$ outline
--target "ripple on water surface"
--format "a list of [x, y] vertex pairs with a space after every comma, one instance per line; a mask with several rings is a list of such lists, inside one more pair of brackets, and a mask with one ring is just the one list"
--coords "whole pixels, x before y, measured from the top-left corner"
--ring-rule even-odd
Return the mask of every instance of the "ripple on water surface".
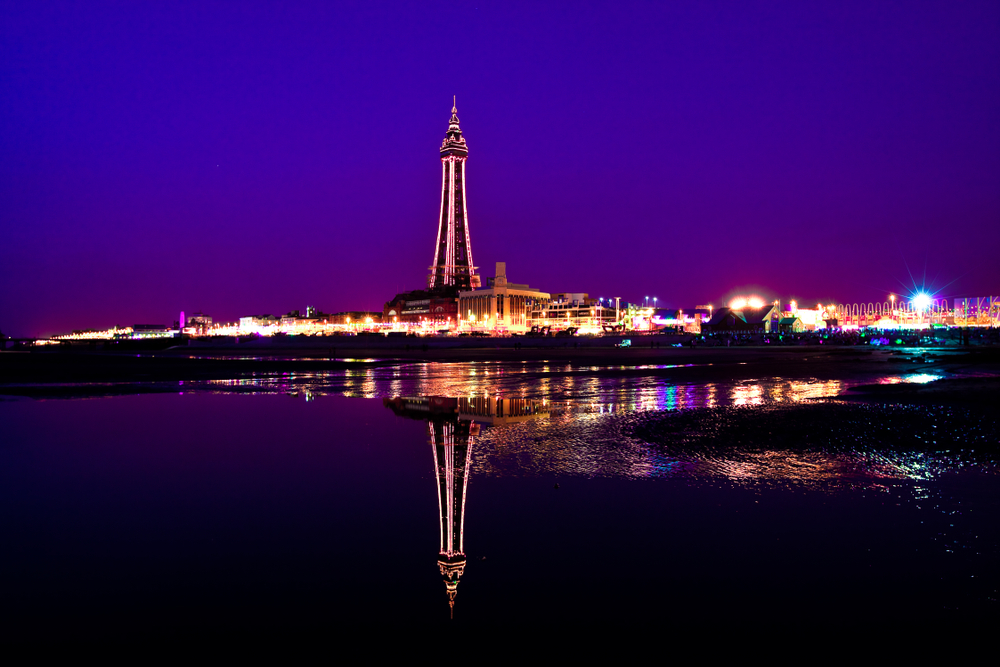
[[731, 405], [684, 410], [627, 412], [618, 414], [555, 412], [537, 420], [482, 432], [479, 466], [484, 473], [502, 475], [555, 474], [635, 478], [674, 476], [707, 480], [723, 478], [742, 484], [771, 484], [819, 487], [830, 485], [872, 485], [888, 480], [927, 480], [950, 470], [971, 467], [996, 470], [999, 433], [995, 419], [983, 413], [959, 407], [848, 403], [835, 401], [825, 403], [746, 405]]

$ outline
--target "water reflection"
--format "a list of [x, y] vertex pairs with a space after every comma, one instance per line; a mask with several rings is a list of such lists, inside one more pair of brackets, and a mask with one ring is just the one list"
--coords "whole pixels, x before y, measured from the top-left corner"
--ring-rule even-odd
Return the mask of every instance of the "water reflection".
[[988, 415], [958, 407], [847, 403], [838, 401], [802, 404], [737, 402], [742, 398], [757, 400], [758, 384], [735, 390], [732, 405], [659, 411], [620, 410], [614, 405], [569, 406], [553, 405], [547, 418], [486, 433], [474, 459], [477, 474], [505, 477], [510, 476], [565, 475], [635, 479], [673, 477], [712, 484], [724, 481], [742, 486], [774, 486], [790, 488], [876, 487], [888, 481], [926, 481], [966, 466], [996, 469], [992, 444], [998, 437], [996, 421]]
[[[997, 461], [989, 445], [998, 437], [996, 421], [956, 407], [899, 406], [832, 402], [795, 404], [812, 395], [837, 389], [838, 383], [748, 382], [728, 387], [722, 397], [720, 387], [648, 387], [611, 403], [545, 402], [492, 396], [384, 398], [382, 403], [398, 416], [425, 421], [434, 464], [439, 510], [439, 565], [452, 617], [459, 583], [467, 564], [464, 533], [468, 487], [472, 474], [501, 478], [542, 476], [623, 479], [671, 479], [713, 487], [748, 488], [761, 492], [815, 490], [830, 493], [871, 492], [891, 498], [895, 505], [913, 503], [919, 510], [927, 496], [925, 485], [958, 470], [971, 468], [995, 475]], [[963, 534], [950, 537], [949, 548], [974, 548], [977, 538]], [[665, 410], [643, 409], [649, 405], [669, 405]]]
[[814, 399], [835, 397], [859, 384], [926, 383], [942, 377], [927, 373], [895, 373], [838, 379], [765, 377], [719, 381], [719, 375], [689, 375], [677, 370], [701, 373], [703, 368], [636, 366], [585, 366], [544, 362], [381, 362], [368, 364], [361, 360], [356, 365], [325, 370], [244, 371], [233, 377], [175, 382], [121, 382], [48, 385], [36, 384], [26, 390], [20, 386], [12, 392], [39, 396], [110, 395], [126, 393], [171, 391], [257, 394], [280, 393], [377, 398], [399, 396], [495, 396], [547, 402], [586, 411], [592, 406], [615, 413], [796, 403]]
[[[557, 366], [549, 363], [507, 362], [436, 363], [431, 362], [362, 367], [323, 373], [290, 373], [188, 383], [187, 390], [205, 389], [257, 393], [298, 393], [306, 389], [313, 395], [335, 394], [370, 398], [404, 396], [496, 396], [572, 406], [587, 411], [591, 405], [608, 412], [658, 411], [729, 406], [756, 406], [779, 402], [796, 402], [836, 396], [858, 382], [845, 380], [795, 379], [773, 377], [725, 382], [681, 382], [674, 378], [656, 376], [654, 367], [578, 367], [567, 364]], [[880, 382], [915, 381], [904, 377], [890, 375], [873, 381]]]
[[383, 398], [383, 404], [399, 416], [411, 419], [426, 420], [429, 440], [432, 449], [437, 484], [440, 528], [438, 566], [444, 581], [450, 609], [453, 617], [458, 584], [467, 563], [464, 545], [465, 507], [472, 460], [473, 439], [480, 434], [480, 423], [499, 426], [519, 423], [546, 414], [542, 405], [522, 399], [505, 399], [486, 396], [454, 398], [432, 396]]
[[[827, 591], [848, 586], [841, 618], [852, 618], [857, 608], [934, 609], [967, 602], [994, 614], [998, 546], [996, 414], [955, 406], [911, 406], [803, 400], [836, 389], [836, 384], [769, 378], [726, 383], [673, 384], [654, 378], [574, 377], [571, 385], [551, 375], [550, 394], [538, 400], [520, 394], [535, 394], [528, 366], [489, 367], [509, 391], [374, 401], [322, 396], [332, 390], [321, 382], [288, 382], [281, 391], [217, 388], [174, 383], [172, 393], [88, 401], [1, 401], [3, 508], [0, 523], [9, 544], [3, 559], [8, 616], [36, 603], [42, 620], [63, 613], [63, 599], [77, 600], [66, 620], [93, 617], [93, 600], [104, 600], [120, 621], [123, 609], [164, 610], [206, 608], [206, 628], [225, 617], [267, 628], [298, 608], [301, 620], [328, 627], [330, 609], [382, 623], [386, 605], [416, 619], [431, 605], [442, 622], [463, 588], [458, 618], [503, 622], [523, 612], [523, 582], [536, 578], [538, 561], [558, 564], [544, 583], [552, 617], [599, 621], [650, 603], [659, 628], [663, 598], [693, 617], [711, 617], [715, 608], [688, 612], [704, 599], [726, 606], [752, 601], [737, 617], [757, 615], [774, 583], [772, 611], [794, 609], [809, 616], [827, 605]], [[656, 572], [639, 587], [623, 587], [605, 566], [621, 556], [622, 545]], [[358, 558], [350, 545], [385, 541], [393, 546], [369, 553], [374, 578], [343, 578]], [[432, 461], [438, 504], [439, 548], [434, 572], [429, 470]], [[785, 600], [782, 586], [801, 588], [806, 597]], [[470, 507], [475, 531], [464, 544], [464, 523]], [[239, 592], [219, 614], [210, 604]], [[176, 432], [203, 434], [196, 441], [177, 441]], [[392, 386], [387, 376], [373, 380], [377, 392]], [[948, 594], [908, 593], [937, 586]], [[886, 594], [884, 581], [900, 581], [900, 588]], [[757, 576], [753, 589], [733, 588]], [[248, 610], [246, 598], [265, 600]]]
[[942, 379], [941, 375], [925, 373], [912, 373], [899, 376], [891, 376], [879, 379], [879, 384], [895, 384], [908, 383], [925, 384]]

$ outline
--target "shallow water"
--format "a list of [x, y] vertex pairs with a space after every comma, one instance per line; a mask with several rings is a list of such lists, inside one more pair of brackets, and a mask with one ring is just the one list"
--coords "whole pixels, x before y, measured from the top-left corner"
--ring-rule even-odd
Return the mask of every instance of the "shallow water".
[[[7, 541], [1, 559], [4, 615], [17, 619], [6, 632], [52, 636], [128, 628], [130, 632], [311, 630], [338, 624], [453, 623], [650, 624], [759, 619], [905, 619], [996, 615], [1000, 545], [1000, 472], [996, 418], [970, 409], [808, 401], [837, 395], [849, 382], [769, 379], [678, 386], [634, 368], [600, 375], [578, 366], [483, 364], [410, 364], [346, 374], [181, 384], [174, 392], [71, 400], [0, 400], [0, 527]], [[467, 482], [462, 493], [464, 564], [452, 610], [437, 560], [442, 543], [441, 463], [444, 452], [468, 454]], [[450, 433], [452, 451], [441, 444], [441, 433]]]
[[371, 359], [339, 360], [357, 363], [355, 368], [319, 371], [295, 370], [296, 360], [288, 360], [288, 371], [264, 372], [225, 379], [166, 382], [63, 383], [43, 386], [64, 390], [67, 397], [88, 389], [111, 394], [152, 391], [303, 394], [307, 396], [334, 395], [373, 398], [400, 396], [461, 396], [484, 395], [567, 403], [568, 407], [602, 405], [614, 410], [667, 409], [724, 405], [759, 405], [770, 402], [795, 401], [835, 396], [851, 387], [871, 383], [924, 383], [958, 375], [938, 370], [927, 372], [907, 370], [829, 379], [810, 377], [787, 378], [768, 376], [727, 381], [687, 380], [664, 371], [691, 369], [695, 371], [709, 369], [713, 364], [656, 365], [591, 365], [539, 362], [407, 362], [390, 364]]

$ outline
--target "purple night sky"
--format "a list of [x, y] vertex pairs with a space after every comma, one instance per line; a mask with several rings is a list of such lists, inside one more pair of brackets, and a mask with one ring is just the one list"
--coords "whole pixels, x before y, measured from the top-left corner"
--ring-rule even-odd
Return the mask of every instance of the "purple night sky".
[[482, 275], [492, 275], [494, 261], [507, 261], [509, 279], [548, 291], [581, 291], [678, 307], [715, 303], [750, 285], [765, 298], [798, 299], [800, 303], [882, 301], [915, 279], [944, 296], [974, 296], [1000, 292], [1000, 3], [991, 2], [839, 2], [557, 3], [196, 2], [0, 2], [0, 330], [9, 335], [39, 335], [91, 327], [172, 322], [180, 311], [204, 310], [218, 321], [314, 306], [324, 311], [380, 308], [398, 290], [423, 287], [433, 255], [440, 191], [439, 151], [454, 94], [469, 147], [468, 196], [473, 255]]

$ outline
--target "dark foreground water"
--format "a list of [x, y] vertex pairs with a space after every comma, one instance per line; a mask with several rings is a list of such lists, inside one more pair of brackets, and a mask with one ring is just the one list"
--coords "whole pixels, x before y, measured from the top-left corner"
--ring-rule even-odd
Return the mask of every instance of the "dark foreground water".
[[[612, 380], [570, 374], [549, 384], [516, 382], [509, 367], [499, 388], [461, 367], [433, 370], [434, 381], [359, 377], [355, 386], [325, 393], [321, 382], [286, 393], [265, 382], [242, 394], [221, 386], [106, 398], [0, 401], [0, 585], [5, 637], [130, 633], [308, 631], [350, 626], [525, 624], [551, 626], [858, 622], [901, 623], [931, 619], [995, 620], [1000, 579], [1000, 487], [997, 422], [991, 413], [960, 408], [805, 401], [836, 393], [844, 383], [787, 381], [772, 378], [733, 384], [674, 386], [636, 376]], [[439, 506], [446, 449], [441, 436], [450, 434], [456, 477], [444, 481], [464, 504], [464, 565], [451, 611], [438, 559], [448, 501]]]

